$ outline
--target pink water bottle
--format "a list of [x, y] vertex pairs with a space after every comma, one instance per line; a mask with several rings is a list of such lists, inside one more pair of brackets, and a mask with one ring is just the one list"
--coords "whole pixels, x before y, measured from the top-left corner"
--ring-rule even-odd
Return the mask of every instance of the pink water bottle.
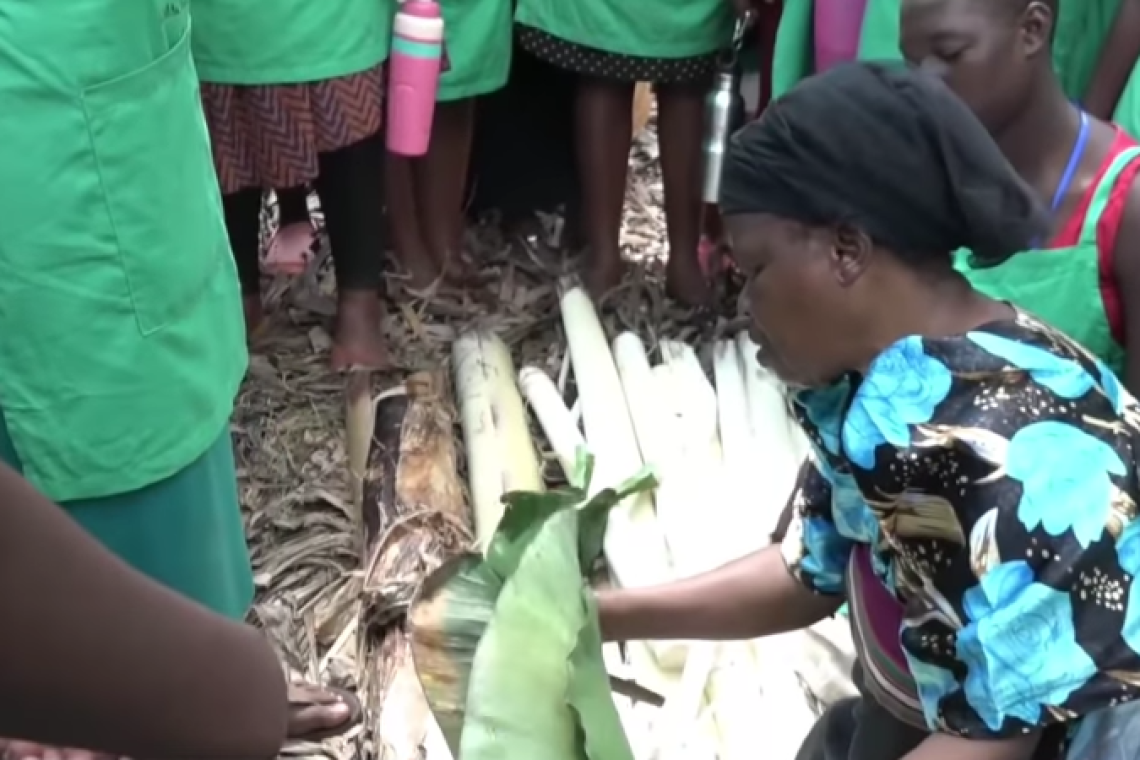
[[393, 38], [389, 65], [387, 147], [393, 153], [409, 157], [424, 156], [428, 150], [443, 58], [444, 24], [439, 4], [433, 0], [403, 0], [395, 17]]
[[859, 45], [867, 0], [815, 0], [814, 9], [814, 28], [815, 72], [821, 73], [839, 64], [855, 60], [858, 54]]

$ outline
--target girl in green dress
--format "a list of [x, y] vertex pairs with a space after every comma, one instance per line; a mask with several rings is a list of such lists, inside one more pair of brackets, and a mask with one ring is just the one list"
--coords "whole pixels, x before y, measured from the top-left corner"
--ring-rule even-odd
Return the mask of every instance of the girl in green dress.
[[709, 291], [697, 259], [702, 207], [700, 192], [702, 164], [703, 106], [719, 52], [730, 43], [733, 7], [728, 0], [641, 0], [519, 0], [516, 13], [519, 45], [536, 57], [579, 75], [575, 120], [577, 157], [581, 182], [583, 231], [587, 247], [585, 283], [597, 297], [619, 284], [623, 271], [619, 242], [631, 139], [630, 116], [636, 82], [653, 82], [658, 100], [658, 127], [669, 243], [668, 288], [671, 295], [684, 303], [699, 304], [706, 301]]
[[335, 3], [277, 0], [269, 5], [241, 0], [207, 0], [194, 4], [193, 58], [202, 84], [202, 96], [231, 245], [238, 269], [248, 330], [254, 331], [261, 320], [259, 219], [263, 190], [292, 188], [312, 182], [321, 199], [337, 283], [337, 311], [331, 360], [335, 369], [383, 369], [390, 363], [381, 328], [380, 284], [385, 232], [382, 219], [385, 150], [381, 130], [384, 108], [384, 67], [390, 42], [392, 6], [379, 0], [349, 0]]
[[414, 160], [389, 154], [386, 169], [389, 217], [396, 254], [408, 274], [411, 288], [425, 289], [443, 273], [460, 265], [464, 222], [463, 207], [473, 135], [476, 98], [504, 87], [510, 74], [511, 38], [511, 0], [441, 0], [445, 29], [445, 45], [448, 67], [441, 77], [428, 155]]
[[1032, 311], [1088, 347], [1134, 390], [1140, 389], [1140, 307], [1131, 296], [1140, 286], [1140, 188], [1134, 180], [1140, 168], [1140, 148], [1130, 135], [1073, 104], [1055, 72], [1050, 50], [1057, 0], [903, 0], [902, 47], [909, 61], [941, 77], [967, 103], [990, 132], [1018, 173], [1052, 206], [1051, 232], [1034, 249], [993, 268], [975, 267], [967, 254], [958, 263], [973, 285], [986, 294]]
[[[814, 41], [816, 3], [812, 0], [785, 0], [776, 39], [772, 75], [772, 95], [779, 97], [804, 78], [814, 73], [816, 59]], [[901, 57], [898, 49], [900, 0], [866, 0], [861, 25], [858, 31], [857, 56], [860, 60], [896, 60]]]
[[[219, 613], [239, 620], [247, 612], [255, 591], [239, 507], [229, 420], [246, 364], [240, 294], [226, 235], [190, 44], [189, 2], [166, 0], [76, 0], [64, 15], [44, 3], [21, 3], [0, 15], [0, 100], [20, 119], [0, 119], [0, 160], [6, 180], [0, 190], [0, 418], [0, 458], [61, 506], [85, 529], [137, 570]], [[116, 31], [92, 36], [92, 29]]]
[[1059, 55], [1058, 64], [1063, 83], [1070, 96], [1081, 100], [1090, 113], [1103, 120], [1113, 120], [1135, 137], [1140, 137], [1140, 70], [1137, 64], [1140, 53], [1140, 0], [1087, 0], [1083, 2], [1066, 0], [1061, 4], [1059, 24], [1055, 49]]

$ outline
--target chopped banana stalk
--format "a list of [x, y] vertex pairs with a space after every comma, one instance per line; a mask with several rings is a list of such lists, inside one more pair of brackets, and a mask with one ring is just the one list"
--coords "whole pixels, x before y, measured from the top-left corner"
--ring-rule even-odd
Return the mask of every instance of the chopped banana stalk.
[[613, 353], [643, 462], [659, 466], [663, 478], [668, 476], [664, 467], [667, 457], [665, 425], [661, 415], [662, 405], [657, 393], [657, 388], [644, 344], [634, 333], [624, 332], [616, 337], [613, 343]]
[[483, 548], [494, 533], [503, 512], [501, 498], [504, 493], [517, 490], [542, 491], [543, 485], [538, 458], [530, 437], [524, 405], [515, 382], [515, 373], [508, 349], [499, 337], [485, 330], [463, 333], [453, 344], [452, 353], [456, 390], [467, 455], [469, 480], [477, 541]]
[[579, 450], [587, 445], [571, 413], [567, 408], [553, 380], [541, 369], [528, 365], [519, 372], [519, 384], [568, 480], [575, 477]]

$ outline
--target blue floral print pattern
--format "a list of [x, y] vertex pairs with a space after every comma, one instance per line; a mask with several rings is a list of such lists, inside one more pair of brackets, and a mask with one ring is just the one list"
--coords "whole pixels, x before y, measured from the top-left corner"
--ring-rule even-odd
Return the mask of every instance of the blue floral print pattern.
[[1044, 349], [985, 332], [970, 332], [968, 337], [991, 355], [1005, 359], [1012, 368], [1028, 372], [1033, 381], [1065, 399], [1077, 399], [1094, 387], [1094, 379], [1073, 359], [1056, 355]]
[[[1140, 522], [1132, 522], [1123, 532], [1117, 543], [1117, 551], [1122, 569], [1134, 579], [1140, 575]], [[1126, 605], [1126, 613], [1121, 637], [1131, 650], [1140, 653], [1140, 583], [1133, 581], [1130, 585]]]
[[[1086, 548], [1103, 534], [1111, 506], [1113, 484], [1110, 475], [1126, 476], [1126, 468], [1118, 453], [1109, 445], [1083, 430], [1068, 423], [1056, 421], [1041, 421], [1022, 428], [1010, 439], [1006, 467], [1009, 477], [1021, 482], [1023, 490], [1016, 514], [1028, 531], [1040, 526], [1051, 536], [1060, 537], [1070, 530], [1082, 548]], [[1084, 505], [1080, 510], [1073, 505]]]
[[[1137, 518], [1140, 408], [1115, 377], [1064, 336], [1024, 314], [961, 335], [935, 339], [911, 337], [894, 344], [870, 366], [865, 377], [852, 375], [842, 381], [846, 404], [818, 391], [798, 393], [792, 408], [815, 448], [793, 495], [796, 518], [782, 551], [793, 575], [817, 593], [840, 594], [850, 552], [858, 542], [870, 544], [874, 570], [900, 601], [900, 640], [929, 727], [969, 738], [1015, 737], [1040, 726], [1062, 739], [1084, 716], [1125, 701], [1140, 700], [1140, 579], [1140, 523]], [[840, 409], [840, 447], [826, 446], [834, 432], [834, 409]], [[825, 397], [827, 408], [811, 408]]]
[[843, 442], [846, 452], [853, 463], [864, 469], [873, 468], [875, 451], [879, 444], [888, 443], [895, 447], [906, 447], [910, 442], [910, 427], [929, 421], [935, 409], [945, 398], [951, 387], [952, 376], [945, 364], [925, 352], [921, 338], [911, 336], [897, 342], [877, 357], [863, 382], [854, 396], [842, 430]]
[[966, 592], [963, 599], [964, 610], [970, 622], [958, 633], [956, 647], [958, 657], [967, 664], [968, 672], [964, 686], [967, 698], [990, 730], [999, 731], [1009, 715], [1031, 726], [1040, 723], [1043, 706], [1062, 704], [1097, 672], [1091, 656], [1077, 643], [1073, 611], [1068, 591], [1060, 591], [1035, 580], [1035, 571], [1025, 561], [1011, 561], [997, 566], [984, 575], [979, 584]]
[[1099, 358], [1096, 362], [1101, 389], [1112, 404], [1116, 413], [1122, 414], [1130, 398], [1117, 377]]

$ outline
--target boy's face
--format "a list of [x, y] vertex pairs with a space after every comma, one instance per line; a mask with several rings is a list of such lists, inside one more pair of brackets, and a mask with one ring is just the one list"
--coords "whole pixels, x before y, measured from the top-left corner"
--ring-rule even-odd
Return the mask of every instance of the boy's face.
[[968, 105], [991, 132], [997, 132], [1018, 112], [1032, 85], [1039, 55], [1049, 53], [1048, 41], [1052, 26], [1052, 15], [1047, 6], [1033, 0], [903, 0], [901, 22], [901, 49], [907, 61], [940, 77]]

